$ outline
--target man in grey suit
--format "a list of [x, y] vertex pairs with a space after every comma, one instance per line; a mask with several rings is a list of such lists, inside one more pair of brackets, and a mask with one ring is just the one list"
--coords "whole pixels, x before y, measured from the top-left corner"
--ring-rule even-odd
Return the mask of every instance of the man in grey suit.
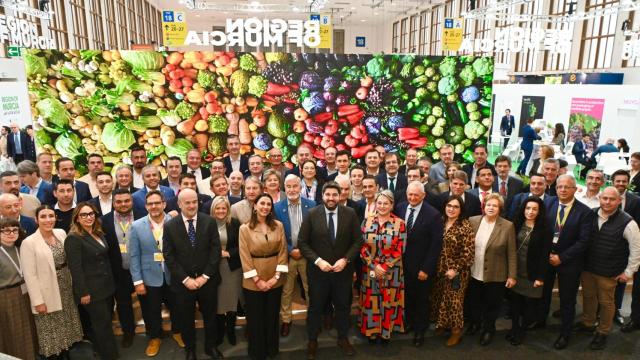
[[355, 352], [347, 337], [349, 327], [350, 305], [354, 268], [352, 263], [358, 255], [362, 242], [362, 237], [357, 216], [354, 210], [338, 204], [340, 191], [338, 184], [334, 182], [328, 182], [323, 187], [323, 204], [310, 210], [308, 216], [304, 218], [299, 234], [299, 241], [298, 245], [303, 255], [307, 260], [307, 270], [309, 282], [309, 306], [307, 322], [308, 340], [307, 359], [311, 360], [315, 359], [318, 345], [317, 339], [321, 323], [321, 319], [328, 301], [332, 301], [335, 311], [335, 326], [338, 332], [338, 344], [347, 356], [353, 356]]

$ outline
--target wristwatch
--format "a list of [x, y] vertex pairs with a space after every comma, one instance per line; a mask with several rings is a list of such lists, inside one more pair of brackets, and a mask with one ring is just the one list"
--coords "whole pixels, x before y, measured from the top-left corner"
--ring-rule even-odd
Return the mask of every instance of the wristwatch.
[[280, 274], [276, 273], [274, 277], [277, 281], [278, 280], [280, 279]]

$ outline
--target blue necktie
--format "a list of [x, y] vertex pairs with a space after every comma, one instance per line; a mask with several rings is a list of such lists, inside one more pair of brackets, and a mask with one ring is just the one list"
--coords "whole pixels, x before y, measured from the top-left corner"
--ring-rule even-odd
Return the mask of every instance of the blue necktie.
[[331, 242], [334, 243], [335, 241], [335, 227], [333, 218], [334, 212], [329, 212], [329, 216], [328, 229], [330, 236]]
[[22, 150], [20, 140], [20, 133], [16, 133], [14, 136], [15, 144], [15, 150], [16, 154], [22, 154]]
[[[559, 219], [561, 222], [564, 218], [566, 205], [562, 204], [560, 204]], [[558, 234], [561, 229], [561, 227], [565, 224], [556, 224], [556, 225], [558, 232]]]
[[188, 238], [193, 248], [194, 247], [196, 246], [196, 233], [195, 228], [193, 223], [194, 221], [194, 219], [189, 219], [188, 222], [189, 227], [188, 228]]
[[407, 230], [411, 230], [413, 226], [414, 220], [414, 214], [415, 208], [411, 207], [410, 210], [410, 212], [407, 221]]

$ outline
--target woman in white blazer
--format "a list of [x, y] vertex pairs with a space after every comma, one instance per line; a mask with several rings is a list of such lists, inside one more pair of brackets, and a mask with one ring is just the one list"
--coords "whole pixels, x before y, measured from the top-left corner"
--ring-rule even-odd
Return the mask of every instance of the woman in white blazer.
[[29, 295], [35, 320], [39, 343], [39, 354], [44, 357], [55, 357], [68, 358], [68, 350], [74, 343], [82, 340], [83, 334], [77, 308], [73, 298], [71, 278], [67, 263], [64, 249], [65, 231], [61, 229], [54, 229], [56, 218], [54, 210], [48, 204], [36, 208], [36, 221], [39, 227], [34, 233], [23, 241], [20, 250], [23, 272]]

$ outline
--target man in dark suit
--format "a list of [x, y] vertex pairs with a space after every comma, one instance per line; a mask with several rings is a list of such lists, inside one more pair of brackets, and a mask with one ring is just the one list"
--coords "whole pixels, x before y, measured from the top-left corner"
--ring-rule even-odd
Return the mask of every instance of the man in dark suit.
[[142, 170], [142, 172], [144, 187], [132, 194], [134, 210], [143, 215], [147, 215], [147, 211], [145, 206], [146, 202], [145, 198], [148, 191], [155, 190], [160, 190], [163, 194], [167, 203], [175, 197], [173, 190], [165, 186], [159, 185], [160, 179], [160, 172], [156, 166], [151, 164], [145, 166]]
[[480, 205], [482, 210], [484, 210], [484, 201], [487, 196], [493, 192], [493, 183], [495, 182], [493, 173], [491, 169], [487, 166], [477, 169], [477, 184], [478, 186], [466, 192], [477, 196], [480, 200]]
[[182, 166], [183, 173], [189, 173], [195, 175], [197, 183], [211, 176], [209, 169], [201, 166], [202, 164], [202, 159], [200, 151], [197, 149], [191, 149], [187, 154], [187, 163]]
[[327, 181], [334, 181], [337, 176], [340, 175], [350, 177], [350, 171], [351, 159], [350, 154], [348, 150], [339, 150], [336, 155], [336, 172], [328, 176]]
[[529, 190], [515, 195], [512, 200], [505, 218], [513, 221], [517, 212], [524, 201], [526, 199], [531, 196], [536, 196], [542, 199], [545, 205], [547, 212], [549, 211], [551, 207], [557, 199], [557, 197], [549, 195], [545, 193], [546, 185], [546, 181], [543, 175], [539, 174], [532, 174], [530, 178]]
[[[308, 146], [299, 146], [296, 153], [296, 157], [298, 166], [296, 166], [286, 172], [286, 175], [293, 174], [299, 177], [302, 177], [302, 173], [300, 169], [301, 164], [308, 160], [312, 159], [311, 151]], [[328, 175], [326, 169], [322, 167], [316, 166], [316, 178], [318, 182], [322, 182], [326, 181]]]
[[418, 165], [418, 153], [416, 149], [414, 148], [409, 148], [405, 153], [405, 164], [401, 165], [399, 169], [399, 172], [404, 174], [407, 175], [408, 169], [419, 166]]
[[74, 196], [74, 201], [76, 204], [81, 202], [88, 201], [92, 198], [88, 184], [84, 183], [85, 182], [75, 180], [76, 170], [74, 161], [66, 157], [62, 157], [56, 160], [55, 164], [59, 179], [67, 179], [73, 182], [75, 191]]
[[35, 134], [32, 125], [28, 125], [24, 128], [27, 134], [27, 146], [26, 150], [25, 159], [35, 162], [36, 160], [36, 155]]
[[[178, 193], [183, 190], [187, 188], [191, 189], [198, 192], [197, 187], [196, 179], [194, 174], [189, 173], [184, 173], [180, 175], [179, 182], [180, 188]], [[198, 210], [210, 216], [210, 207], [212, 199], [210, 196], [198, 193]], [[167, 202], [166, 211], [169, 212], [174, 211], [181, 212], [178, 204], [178, 198], [174, 197]], [[204, 205], [209, 201], [209, 209]]]
[[[556, 183], [560, 170], [560, 163], [558, 159], [551, 158], [545, 160], [542, 165], [543, 171], [542, 175], [545, 177], [545, 193], [552, 196], [557, 196]], [[522, 191], [529, 191], [529, 187], [525, 187]], [[531, 173], [530, 176], [534, 176]]]
[[347, 337], [348, 333], [351, 303], [352, 279], [354, 271], [352, 262], [358, 255], [362, 242], [362, 238], [359, 222], [355, 211], [347, 207], [338, 205], [340, 188], [335, 182], [327, 182], [323, 188], [323, 204], [310, 210], [308, 216], [304, 218], [299, 235], [299, 247], [307, 262], [307, 272], [309, 280], [309, 297], [310, 301], [307, 320], [308, 343], [307, 358], [311, 360], [315, 359], [318, 344], [317, 339], [320, 328], [322, 316], [329, 301], [333, 304], [335, 311], [335, 326], [338, 332], [338, 344], [346, 355], [352, 356], [355, 352]]
[[520, 178], [510, 175], [511, 167], [511, 158], [500, 154], [495, 161], [495, 167], [497, 174], [493, 183], [493, 192], [497, 192], [503, 197], [505, 204], [502, 216], [507, 214], [514, 196], [522, 192], [524, 185]]
[[[515, 128], [515, 121], [514, 116], [510, 114], [510, 109], [506, 109], [505, 111], [505, 115], [503, 116], [501, 120], [500, 127], [501, 135], [507, 137], [511, 135], [513, 131], [511, 130]], [[503, 147], [507, 147], [506, 146], [508, 142], [509, 138], [506, 138], [504, 141]]]
[[241, 198], [229, 195], [229, 181], [223, 173], [221, 174], [212, 174], [209, 181], [210, 187], [210, 191], [214, 194], [211, 198], [203, 203], [200, 211], [205, 213], [210, 214], [211, 206], [215, 197], [222, 196], [226, 197], [230, 204], [230, 206], [242, 200]]
[[223, 357], [215, 345], [216, 337], [216, 327], [215, 320], [217, 297], [217, 287], [220, 281], [220, 276], [218, 268], [221, 257], [221, 246], [215, 220], [206, 214], [198, 213], [198, 200], [197, 193], [191, 189], [184, 189], [178, 196], [181, 215], [173, 218], [164, 224], [163, 241], [163, 252], [165, 263], [169, 270], [172, 278], [171, 287], [176, 295], [176, 308], [182, 323], [180, 328], [185, 345], [186, 360], [196, 360], [195, 311], [197, 302], [204, 321], [205, 335], [205, 353], [213, 359], [219, 359]]
[[127, 348], [132, 345], [135, 334], [135, 323], [131, 296], [134, 291], [133, 283], [129, 269], [128, 240], [131, 226], [133, 222], [142, 216], [133, 212], [133, 205], [131, 193], [125, 189], [116, 189], [113, 193], [113, 211], [103, 216], [101, 220], [105, 238], [108, 245], [110, 262], [115, 284], [115, 291], [114, 296], [116, 304], [116, 309], [123, 333], [122, 344], [123, 348]]
[[[95, 206], [98, 211], [98, 215], [101, 217], [111, 212], [113, 208], [113, 179], [109, 172], [103, 171], [98, 173], [96, 177], [96, 185], [98, 189], [98, 196], [97, 196], [88, 201]], [[118, 188], [115, 190], [125, 190], [130, 193], [128, 189], [122, 189]]]
[[405, 285], [405, 302], [406, 318], [414, 332], [413, 344], [418, 347], [424, 343], [424, 334], [428, 326], [428, 315], [430, 290], [436, 274], [436, 267], [442, 246], [443, 234], [443, 224], [440, 212], [424, 201], [426, 193], [420, 181], [414, 181], [408, 184], [406, 191], [407, 202], [396, 205], [394, 213], [405, 220], [407, 235], [403, 257]]
[[239, 136], [232, 134], [227, 136], [226, 147], [229, 155], [224, 158], [225, 174], [228, 178], [232, 171], [240, 171], [244, 176], [249, 172], [248, 157], [240, 154], [240, 145]]
[[55, 228], [63, 229], [65, 232], [69, 233], [72, 215], [76, 205], [73, 199], [74, 197], [74, 192], [73, 181], [66, 179], [62, 179], [53, 185], [54, 187], [54, 196], [57, 200], [54, 206], [54, 211], [56, 215], [56, 224]]
[[385, 172], [381, 173], [376, 176], [376, 180], [380, 189], [380, 190], [389, 189], [394, 193], [396, 200], [401, 196], [399, 195], [405, 192], [407, 185], [406, 175], [399, 172], [400, 156], [396, 153], [387, 153], [384, 158], [385, 168]]
[[525, 174], [533, 149], [533, 142], [536, 140], [540, 140], [541, 138], [533, 128], [531, 125], [533, 123], [534, 119], [531, 118], [527, 120], [527, 124], [523, 128], [523, 138], [522, 142], [520, 146], [524, 153], [524, 158], [517, 169], [516, 173], [521, 175]]
[[576, 162], [585, 166], [589, 164], [589, 158], [587, 154], [587, 143], [590, 142], [590, 135], [584, 134], [581, 139], [577, 140], [572, 148], [572, 154], [576, 157]]
[[179, 183], [181, 173], [187, 173], [183, 168], [181, 159], [176, 156], [172, 156], [167, 159], [166, 164], [167, 177], [166, 177], [160, 181], [160, 185], [165, 186], [171, 188], [176, 196], [178, 192], [180, 187]]
[[354, 201], [350, 199], [351, 192], [350, 179], [344, 175], [342, 175], [335, 178], [335, 182], [340, 186], [340, 192], [339, 205], [345, 206], [353, 209], [356, 213], [360, 222], [364, 221], [364, 209], [359, 202]]
[[43, 180], [40, 176], [40, 171], [37, 165], [32, 160], [25, 160], [18, 164], [17, 171], [21, 183], [23, 184], [20, 188], [20, 193], [29, 194], [36, 196], [42, 205], [44, 204], [52, 206], [56, 201], [53, 195], [53, 185]]
[[493, 165], [487, 161], [488, 155], [487, 149], [486, 145], [479, 144], [474, 147], [473, 154], [475, 160], [473, 164], [464, 164], [462, 169], [467, 174], [471, 188], [475, 188], [477, 185], [477, 170], [483, 167], [489, 167], [494, 175], [496, 175], [496, 171], [494, 165]]
[[435, 197], [427, 197], [427, 202], [438, 210], [442, 212], [443, 207], [447, 200], [452, 195], [457, 195], [462, 197], [464, 202], [464, 210], [466, 215], [470, 217], [482, 214], [481, 204], [478, 196], [469, 191], [465, 191], [468, 179], [466, 173], [463, 171], [459, 170], [454, 173], [452, 180], [450, 182], [450, 191], [440, 194]]
[[543, 296], [540, 307], [541, 311], [539, 320], [542, 327], [546, 320], [549, 311], [553, 287], [557, 276], [560, 301], [560, 310], [562, 322], [561, 332], [553, 347], [559, 350], [564, 349], [568, 345], [574, 321], [576, 298], [580, 281], [580, 277], [584, 264], [584, 256], [589, 244], [589, 234], [591, 229], [593, 213], [590, 208], [575, 199], [576, 185], [575, 179], [568, 175], [563, 175], [558, 178], [557, 184], [558, 198], [547, 212], [547, 220], [554, 230], [554, 235], [552, 249], [549, 259], [550, 267], [544, 280]]
[[133, 194], [140, 189], [133, 185], [133, 173], [131, 169], [128, 165], [120, 165], [116, 170], [115, 174], [116, 188], [122, 188], [127, 189]]
[[14, 123], [10, 125], [11, 129], [11, 133], [7, 134], [7, 152], [9, 157], [13, 158], [15, 165], [26, 159], [27, 153], [28, 142], [29, 142], [28, 136], [25, 132], [21, 131], [18, 125]]

